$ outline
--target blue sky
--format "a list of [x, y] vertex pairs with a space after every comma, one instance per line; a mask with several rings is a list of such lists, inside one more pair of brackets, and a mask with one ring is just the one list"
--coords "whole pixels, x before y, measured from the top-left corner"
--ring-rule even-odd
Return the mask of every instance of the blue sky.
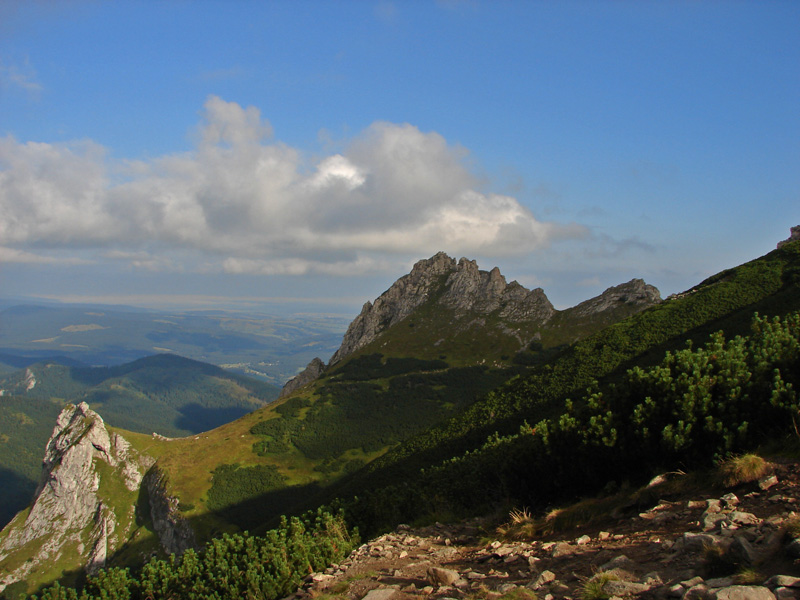
[[771, 251], [800, 219], [800, 2], [489, 2], [471, 1], [209, 2], [21, 2], [0, 3], [0, 295], [183, 307], [263, 307], [272, 311], [317, 310], [354, 314], [419, 260], [442, 250], [456, 257], [467, 256], [529, 287], [542, 287], [557, 307], [569, 306], [637, 276], [668, 294], [685, 290], [709, 275]]

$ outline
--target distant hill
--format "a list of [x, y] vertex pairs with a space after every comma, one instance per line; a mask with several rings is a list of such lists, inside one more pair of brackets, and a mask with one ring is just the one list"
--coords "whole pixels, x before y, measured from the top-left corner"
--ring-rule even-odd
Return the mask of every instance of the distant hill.
[[279, 385], [297, 373], [317, 354], [334, 353], [349, 320], [341, 317], [311, 314], [300, 317], [278, 317], [230, 311], [159, 311], [117, 307], [63, 304], [39, 305], [23, 304], [9, 306], [0, 311], [0, 374], [4, 366], [22, 368], [36, 362], [60, 363], [70, 366], [114, 366], [159, 353], [171, 353], [216, 365]]

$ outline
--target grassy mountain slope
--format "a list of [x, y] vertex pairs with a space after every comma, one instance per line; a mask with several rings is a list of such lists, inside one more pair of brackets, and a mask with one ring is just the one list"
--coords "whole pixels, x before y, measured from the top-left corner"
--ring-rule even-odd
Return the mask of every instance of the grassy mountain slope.
[[699, 342], [718, 329], [732, 335], [747, 332], [754, 312], [770, 315], [782, 315], [800, 308], [800, 244], [794, 243], [735, 268], [724, 271], [704, 281], [690, 291], [612, 325], [566, 349], [554, 360], [523, 377], [515, 378], [502, 388], [488, 395], [451, 420], [412, 439], [370, 468], [376, 470], [414, 455], [413, 469], [475, 447], [493, 432], [507, 433], [515, 430], [524, 419], [532, 421], [559, 410], [564, 398], [580, 393], [596, 379], [606, 377], [635, 364], [644, 365], [660, 361], [665, 351], [682, 347], [688, 338]]
[[[691, 291], [613, 325], [573, 345], [547, 364], [537, 368], [528, 376], [516, 378], [475, 403], [467, 410], [448, 421], [406, 441], [339, 486], [335, 493], [344, 496], [362, 493], [416, 478], [421, 468], [427, 468], [480, 447], [497, 431], [502, 435], [515, 434], [526, 421], [532, 424], [544, 418], [558, 418], [564, 411], [565, 398], [579, 400], [587, 396], [587, 388], [611, 384], [623, 379], [628, 368], [652, 366], [663, 360], [665, 352], [683, 347], [687, 340], [704, 343], [712, 332], [722, 330], [728, 336], [747, 333], [755, 311], [764, 315], [785, 315], [800, 309], [800, 243], [793, 243], [734, 269], [727, 270], [703, 282]], [[460, 477], [470, 470], [465, 466]], [[393, 486], [391, 494], [399, 493]], [[441, 474], [444, 479], [452, 475]]]
[[[536, 317], [527, 321], [503, 316], [502, 305], [491, 312], [449, 307], [438, 301], [448, 291], [444, 274], [425, 290], [425, 300], [407, 316], [329, 369], [318, 380], [269, 407], [197, 438], [174, 444], [175, 451], [159, 462], [181, 500], [194, 507], [192, 514], [205, 531], [224, 526], [219, 521], [252, 529], [264, 515], [275, 515], [305, 506], [330, 483], [363, 467], [404, 440], [458, 414], [506, 380], [529, 370], [525, 363], [543, 359], [545, 355], [610, 323], [642, 309], [642, 304], [618, 302], [595, 319], [564, 310], [551, 325]], [[541, 340], [532, 349], [524, 346], [529, 339]], [[517, 359], [522, 346], [525, 360]]]

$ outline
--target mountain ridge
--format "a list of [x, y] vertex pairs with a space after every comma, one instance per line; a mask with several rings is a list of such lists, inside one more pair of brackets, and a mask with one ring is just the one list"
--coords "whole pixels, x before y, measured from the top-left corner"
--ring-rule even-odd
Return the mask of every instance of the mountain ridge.
[[[396, 280], [386, 291], [373, 301], [366, 302], [358, 316], [350, 323], [339, 347], [326, 365], [318, 356], [297, 376], [287, 382], [281, 393], [283, 397], [315, 380], [327, 369], [333, 367], [373, 342], [385, 332], [413, 315], [423, 305], [431, 303], [452, 310], [451, 321], [472, 317], [472, 321], [465, 324], [467, 328], [477, 322], [481, 326], [486, 326], [485, 319], [492, 317], [497, 322], [493, 325], [505, 335], [515, 338], [518, 342], [517, 352], [538, 338], [539, 332], [534, 330], [545, 326], [557, 314], [585, 319], [625, 305], [635, 312], [662, 301], [658, 289], [638, 278], [609, 288], [599, 295], [563, 311], [556, 310], [541, 287], [529, 290], [514, 280], [509, 283], [496, 266], [488, 271], [479, 269], [476, 261], [463, 257], [457, 261], [442, 251], [429, 258], [416, 262], [409, 273]], [[528, 330], [520, 331], [520, 324], [525, 324]], [[438, 345], [445, 339], [433, 343]]]

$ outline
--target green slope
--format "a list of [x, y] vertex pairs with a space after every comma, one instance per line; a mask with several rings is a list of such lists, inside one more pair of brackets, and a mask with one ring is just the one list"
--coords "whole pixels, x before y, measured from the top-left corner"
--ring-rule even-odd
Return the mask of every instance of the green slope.
[[753, 261], [711, 277], [689, 292], [608, 327], [596, 334], [574, 344], [548, 363], [537, 368], [527, 376], [516, 378], [482, 398], [461, 414], [406, 441], [339, 486], [334, 492], [344, 497], [355, 494], [372, 493], [378, 487], [416, 479], [421, 468], [427, 468], [480, 447], [496, 432], [502, 435], [515, 434], [524, 422], [534, 423], [563, 414], [565, 398], [584, 398], [587, 389], [599, 385], [609, 385], [624, 378], [626, 370], [635, 366], [645, 367], [659, 363], [667, 351], [683, 347], [687, 341], [704, 342], [712, 332], [722, 330], [728, 336], [747, 333], [754, 314], [781, 316], [800, 309], [800, 243], [792, 243]]

